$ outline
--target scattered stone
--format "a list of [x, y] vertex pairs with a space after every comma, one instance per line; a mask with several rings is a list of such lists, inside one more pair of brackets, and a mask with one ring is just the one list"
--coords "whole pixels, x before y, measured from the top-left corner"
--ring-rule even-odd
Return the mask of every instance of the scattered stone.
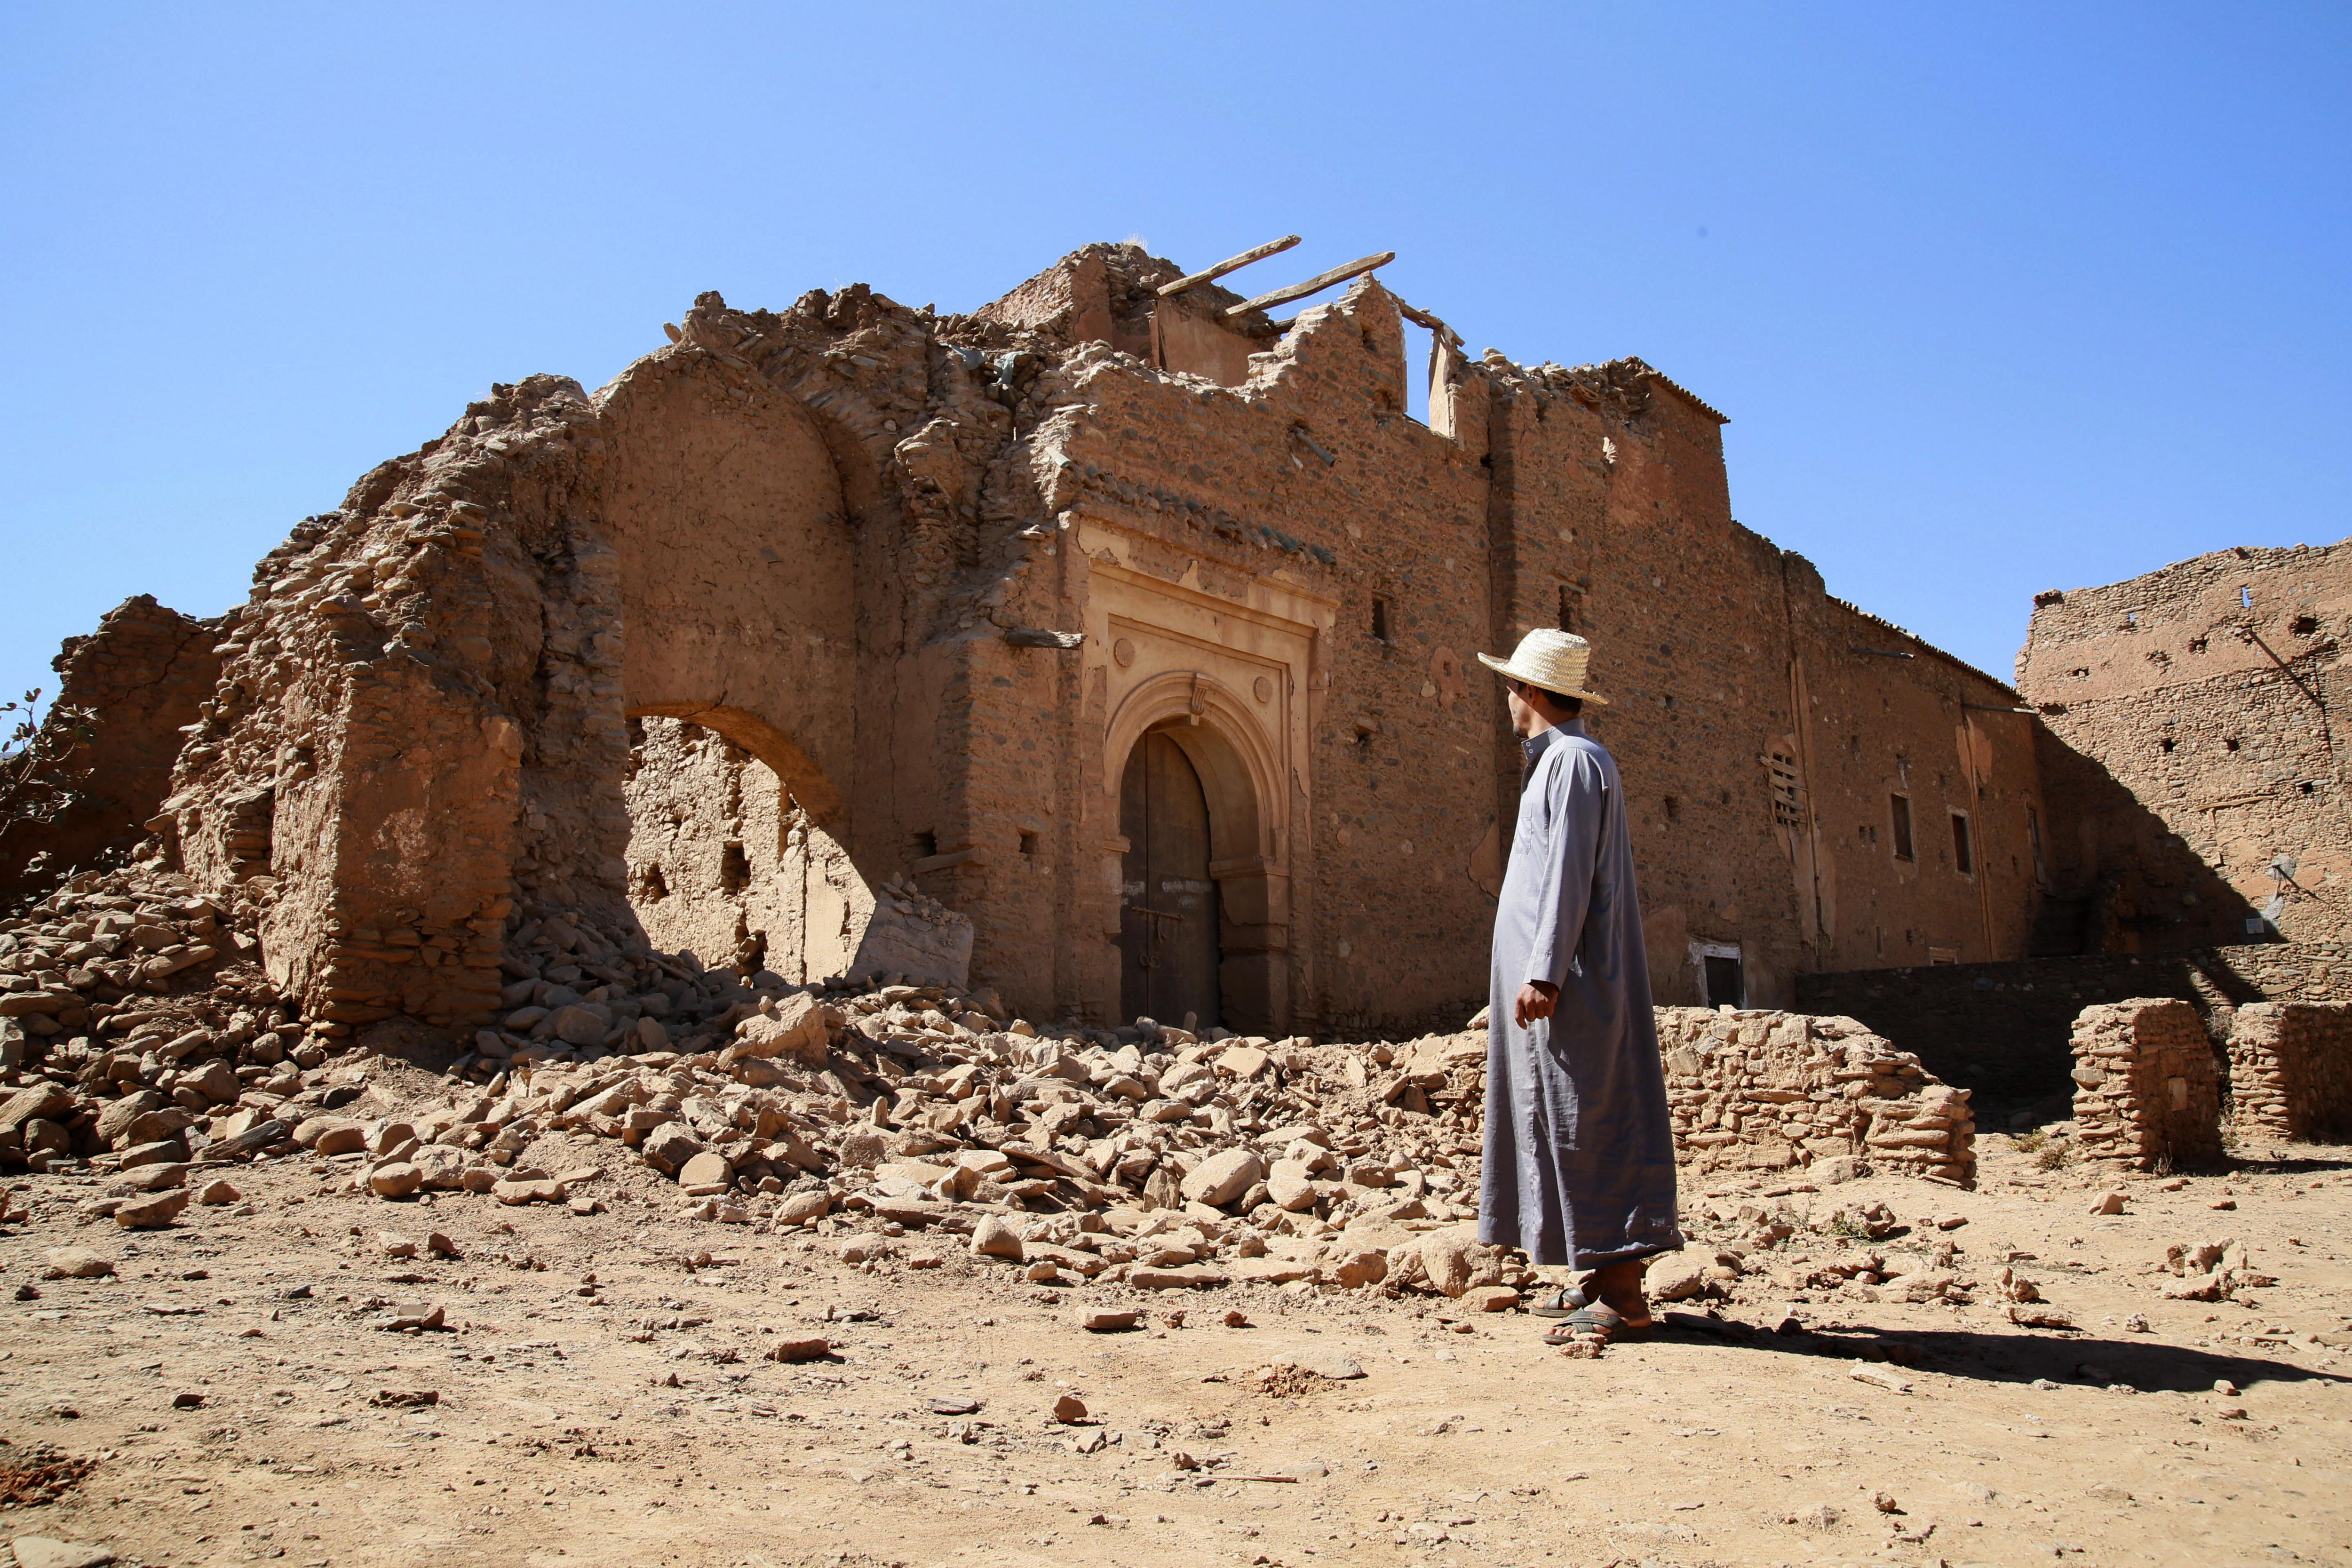
[[1017, 1264], [1025, 1258], [1025, 1247], [1020, 1235], [994, 1215], [982, 1217], [973, 1227], [970, 1246], [971, 1256], [1000, 1258]]
[[436, 1390], [407, 1390], [378, 1389], [369, 1401], [371, 1405], [382, 1408], [414, 1408], [437, 1405], [440, 1397]]
[[1179, 1187], [1184, 1198], [1215, 1207], [1235, 1200], [1265, 1177], [1265, 1167], [1255, 1149], [1237, 1146], [1209, 1156], [1183, 1178]]
[[1514, 1311], [1519, 1307], [1522, 1299], [1519, 1290], [1505, 1286], [1473, 1287], [1460, 1299], [1465, 1310], [1490, 1313]]
[[174, 1394], [172, 1402], [172, 1409], [194, 1409], [203, 1407], [207, 1398], [203, 1393], [192, 1391], [182, 1391]]
[[2239, 1386], [2229, 1379], [2217, 1379], [2212, 1386], [2212, 1392], [2226, 1397], [2236, 1397], [2242, 1392]]
[[1849, 1367], [1848, 1375], [1852, 1380], [1898, 1394], [1909, 1394], [1912, 1390], [1912, 1384], [1881, 1369], [1861, 1362], [1855, 1362]]
[[1074, 1394], [1064, 1394], [1057, 1399], [1052, 1410], [1053, 1420], [1064, 1424], [1073, 1424], [1085, 1420], [1088, 1414], [1088, 1409], [1085, 1403]]
[[1222, 1321], [1223, 1326], [1234, 1329], [1246, 1328], [1253, 1326], [1250, 1320], [1245, 1313], [1238, 1310], [1230, 1310], [1223, 1314]]
[[773, 1224], [778, 1226], [796, 1226], [809, 1225], [829, 1213], [831, 1203], [830, 1195], [823, 1192], [808, 1192], [788, 1194], [780, 1201], [772, 1217]]
[[410, 1330], [429, 1331], [443, 1328], [445, 1321], [445, 1309], [439, 1305], [422, 1302], [392, 1303], [371, 1321], [371, 1326], [381, 1331], [400, 1331]]
[[117, 1272], [114, 1259], [89, 1248], [75, 1247], [63, 1247], [48, 1249], [45, 1256], [46, 1270], [44, 1277], [49, 1279], [95, 1279], [107, 1277]]
[[778, 1341], [765, 1354], [765, 1359], [781, 1363], [801, 1363], [824, 1359], [833, 1352], [831, 1342], [824, 1338]]
[[550, 1179], [499, 1180], [490, 1187], [490, 1193], [500, 1204], [519, 1205], [533, 1203], [562, 1204], [568, 1198], [568, 1191], [562, 1183]]
[[435, 1231], [428, 1234], [425, 1244], [428, 1249], [438, 1257], [454, 1258], [459, 1255], [456, 1242], [444, 1233]]
[[195, 1191], [194, 1201], [200, 1205], [210, 1206], [223, 1206], [237, 1202], [242, 1196], [240, 1191], [226, 1179], [215, 1179], [205, 1184]]
[[418, 1244], [414, 1238], [391, 1232], [378, 1232], [378, 1244], [384, 1256], [393, 1258], [411, 1258], [417, 1255], [419, 1248]]
[[696, 1195], [725, 1192], [731, 1184], [733, 1173], [726, 1156], [715, 1151], [707, 1150], [691, 1156], [679, 1170], [677, 1178], [680, 1187]]
[[37, 1536], [19, 1536], [12, 1542], [17, 1568], [103, 1568], [117, 1562], [116, 1554], [106, 1548]]
[[368, 1185], [378, 1196], [390, 1200], [404, 1198], [415, 1194], [424, 1184], [424, 1173], [416, 1164], [406, 1162], [395, 1162], [376, 1167], [368, 1176]]
[[1365, 1374], [1360, 1364], [1343, 1353], [1317, 1347], [1297, 1347], [1278, 1352], [1268, 1359], [1269, 1365], [1294, 1367], [1328, 1381], [1346, 1381], [1362, 1378]]
[[189, 1203], [191, 1195], [184, 1187], [124, 1202], [113, 1211], [112, 1216], [118, 1226], [124, 1229], [161, 1228], [171, 1225]]
[[2121, 1215], [2126, 1212], [2126, 1194], [2121, 1191], [2111, 1190], [2098, 1195], [2093, 1202], [2087, 1212], [2092, 1216]]
[[928, 1400], [928, 1407], [932, 1414], [949, 1416], [966, 1416], [978, 1414], [983, 1408], [981, 1401], [964, 1397], [934, 1396]]
[[1102, 1310], [1091, 1313], [1083, 1321], [1083, 1326], [1087, 1331], [1099, 1332], [1119, 1331], [1135, 1329], [1141, 1315], [1138, 1310]]

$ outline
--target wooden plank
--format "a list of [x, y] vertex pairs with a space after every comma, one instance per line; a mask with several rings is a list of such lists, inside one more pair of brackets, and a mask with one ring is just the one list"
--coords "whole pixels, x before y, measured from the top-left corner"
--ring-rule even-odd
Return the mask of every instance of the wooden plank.
[[1159, 288], [1158, 296], [1161, 298], [1171, 297], [1212, 281], [1261, 259], [1289, 249], [1301, 243], [1302, 236], [1294, 234], [1256, 247], [1202, 271], [1189, 275]]
[[1318, 275], [1304, 282], [1276, 290], [1226, 309], [1222, 315], [1229, 318], [1286, 303], [1312, 295], [1334, 285], [1370, 272], [1394, 259], [1396, 252], [1390, 251], [1364, 258]]
[[1441, 320], [1427, 312], [1420, 310], [1399, 299], [1397, 302], [1401, 313], [1405, 319], [1432, 331], [1456, 347], [1462, 346], [1465, 341]]

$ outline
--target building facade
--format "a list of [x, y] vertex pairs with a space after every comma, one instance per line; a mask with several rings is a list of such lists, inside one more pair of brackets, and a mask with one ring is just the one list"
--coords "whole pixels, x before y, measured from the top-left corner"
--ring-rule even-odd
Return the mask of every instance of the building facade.
[[[494, 1008], [503, 933], [538, 909], [572, 908], [625, 937], [809, 981], [859, 969], [878, 921], [954, 911], [970, 921], [970, 976], [1031, 1016], [1113, 1021], [1139, 1013], [1255, 1032], [1410, 1031], [1475, 1007], [1519, 768], [1496, 684], [1473, 659], [1543, 624], [1588, 636], [1607, 707], [1590, 715], [1624, 776], [1658, 1001], [1784, 1005], [1803, 972], [2018, 957], [2032, 939], [2052, 831], [2035, 721], [2012, 689], [1828, 594], [1814, 569], [1733, 520], [1717, 412], [1637, 359], [1572, 369], [1466, 356], [1444, 323], [1362, 276], [1339, 298], [1278, 322], [1214, 283], [1173, 289], [1180, 269], [1131, 246], [1091, 246], [967, 317], [907, 309], [858, 287], [751, 312], [706, 294], [660, 347], [593, 395], [554, 376], [495, 388], [440, 439], [377, 468], [260, 564], [252, 599], [223, 622], [220, 681], [182, 750], [152, 854], [265, 901], [272, 976], [329, 1018], [475, 1024]], [[1428, 332], [1428, 363], [1408, 359], [1408, 325]]]

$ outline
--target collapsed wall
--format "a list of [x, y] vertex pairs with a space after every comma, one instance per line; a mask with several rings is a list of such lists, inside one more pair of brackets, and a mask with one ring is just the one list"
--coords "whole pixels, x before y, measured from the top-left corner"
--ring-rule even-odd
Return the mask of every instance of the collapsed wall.
[[61, 678], [41, 733], [28, 749], [38, 761], [27, 775], [0, 787], [0, 908], [39, 895], [77, 872], [127, 859], [165, 796], [184, 727], [196, 722], [214, 690], [220, 665], [213, 647], [218, 624], [181, 615], [142, 594], [110, 610], [90, 636], [68, 638], [53, 664]]
[[2352, 1005], [2338, 1003], [2259, 1003], [2238, 1008], [2228, 1041], [2230, 1125], [2234, 1137], [2302, 1142], [2352, 1138]]
[[1975, 1179], [1974, 1123], [1969, 1090], [1941, 1084], [1924, 1069], [1916, 1055], [1899, 1050], [1851, 1017], [1663, 1006], [1655, 1010], [1678, 1155], [1696, 1170], [1818, 1168], [1841, 1179], [1869, 1164], [1967, 1184]]
[[2221, 1092], [2213, 1044], [2195, 1009], [2183, 1000], [2143, 998], [2084, 1008], [2074, 1030], [2076, 1138], [2089, 1155], [2147, 1171], [2210, 1163], [2222, 1154], [2219, 1129]]

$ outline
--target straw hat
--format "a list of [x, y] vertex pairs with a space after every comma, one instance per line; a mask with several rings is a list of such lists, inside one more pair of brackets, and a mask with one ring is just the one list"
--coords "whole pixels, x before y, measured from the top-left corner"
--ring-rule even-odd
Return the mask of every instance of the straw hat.
[[1591, 646], [1581, 637], [1548, 627], [1528, 631], [1507, 661], [1482, 653], [1476, 655], [1481, 663], [1507, 679], [1520, 680], [1545, 691], [1606, 706], [1609, 700], [1586, 688]]

